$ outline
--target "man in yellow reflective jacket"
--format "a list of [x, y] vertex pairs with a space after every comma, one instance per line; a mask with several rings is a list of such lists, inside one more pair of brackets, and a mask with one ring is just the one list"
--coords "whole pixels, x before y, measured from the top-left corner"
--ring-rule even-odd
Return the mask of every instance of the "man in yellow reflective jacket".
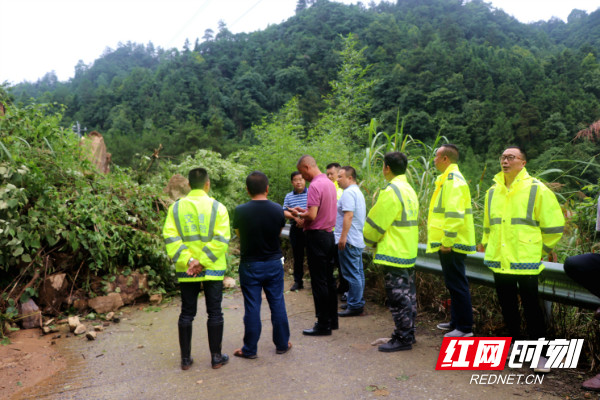
[[451, 302], [451, 319], [449, 323], [438, 324], [438, 328], [444, 330], [451, 330], [444, 336], [449, 337], [468, 337], [472, 336], [473, 315], [468, 281], [466, 276], [464, 260], [467, 254], [471, 254], [476, 252], [473, 216], [469, 186], [459, 170], [457, 163], [459, 156], [458, 148], [452, 144], [444, 144], [437, 151], [434, 161], [436, 169], [441, 173], [435, 183], [435, 189], [430, 202], [428, 217], [428, 231], [427, 252], [438, 252], [446, 286], [450, 294]]
[[[554, 193], [541, 182], [529, 175], [525, 169], [526, 153], [518, 147], [508, 147], [499, 159], [503, 170], [494, 177], [494, 185], [486, 192], [484, 215], [484, 231], [482, 243], [485, 247], [485, 264], [493, 271], [497, 294], [506, 326], [513, 339], [520, 339], [520, 318], [517, 295], [521, 296], [529, 339], [535, 340], [546, 336], [546, 327], [543, 314], [538, 301], [538, 277], [544, 266], [541, 261], [544, 255], [550, 253], [561, 238], [564, 226], [564, 217]], [[541, 356], [537, 368], [533, 365], [535, 372], [549, 372], [549, 368], [544, 368], [548, 358]]]
[[419, 205], [417, 195], [406, 179], [405, 173], [408, 161], [405, 154], [398, 152], [385, 153], [384, 160], [383, 175], [389, 183], [379, 195], [376, 203], [369, 212], [363, 230], [365, 243], [375, 249], [374, 263], [383, 266], [386, 291], [389, 303], [389, 307], [395, 323], [395, 329], [389, 342], [379, 346], [379, 351], [386, 352], [392, 352], [411, 349], [414, 342], [416, 310], [415, 264], [418, 248], [418, 224], [417, 220]]
[[226, 266], [225, 256], [230, 238], [229, 216], [225, 207], [207, 194], [210, 188], [210, 182], [206, 168], [197, 168], [189, 171], [188, 178], [191, 190], [187, 196], [177, 201], [169, 208], [163, 231], [167, 252], [174, 264], [181, 291], [182, 306], [178, 324], [181, 355], [181, 366], [183, 370], [189, 369], [194, 360], [190, 357], [191, 351], [192, 326], [197, 310], [198, 296], [203, 286], [208, 317], [207, 324], [208, 336], [212, 367], [216, 369], [226, 364], [229, 358], [227, 354], [221, 354], [221, 350], [224, 322], [221, 306], [223, 282]]

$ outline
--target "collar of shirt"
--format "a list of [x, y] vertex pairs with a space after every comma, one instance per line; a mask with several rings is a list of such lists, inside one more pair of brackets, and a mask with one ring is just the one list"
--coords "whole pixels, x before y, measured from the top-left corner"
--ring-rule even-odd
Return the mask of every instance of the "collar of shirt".
[[194, 189], [189, 192], [186, 197], [201, 197], [208, 196], [208, 195], [204, 190], [200, 189]]

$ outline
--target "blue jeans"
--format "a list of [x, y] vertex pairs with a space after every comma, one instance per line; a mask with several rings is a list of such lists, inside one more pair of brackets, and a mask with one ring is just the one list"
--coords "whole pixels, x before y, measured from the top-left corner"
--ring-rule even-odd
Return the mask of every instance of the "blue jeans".
[[349, 310], [360, 309], [364, 307], [365, 303], [363, 296], [365, 285], [365, 279], [363, 267], [362, 254], [363, 249], [354, 246], [348, 243], [347, 242], [344, 250], [338, 250], [340, 267], [343, 277], [349, 282], [349, 288], [347, 296], [347, 305]]
[[247, 355], [255, 355], [257, 351], [257, 344], [260, 337], [262, 327], [260, 313], [263, 288], [271, 311], [271, 320], [273, 328], [273, 341], [277, 350], [287, 350], [290, 333], [283, 292], [284, 280], [284, 272], [281, 259], [274, 260], [251, 262], [244, 262], [240, 264], [239, 273], [241, 286], [244, 298], [244, 305], [245, 311], [244, 320], [245, 328], [243, 353]]

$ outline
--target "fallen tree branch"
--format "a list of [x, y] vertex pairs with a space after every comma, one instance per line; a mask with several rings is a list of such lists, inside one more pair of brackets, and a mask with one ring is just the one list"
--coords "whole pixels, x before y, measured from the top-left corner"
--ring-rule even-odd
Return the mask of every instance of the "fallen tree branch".
[[23, 277], [26, 271], [33, 265], [35, 261], [39, 256], [45, 248], [46, 247], [41, 247], [31, 261], [25, 268], [21, 269], [21, 271], [19, 275], [10, 283], [0, 294], [4, 294], [10, 285], [14, 283], [14, 284], [7, 297], [10, 298], [13, 291], [14, 291], [22, 277]]
[[31, 280], [25, 286], [20, 292], [16, 298], [16, 299], [20, 299], [24, 292], [33, 285], [36, 280], [39, 279], [40, 275], [40, 274], [39, 270], [36, 269], [34, 274]]
[[72, 284], [70, 292], [68, 299], [69, 303], [72, 299], [72, 294], [75, 283], [81, 269], [85, 261], [85, 258], [80, 265], [74, 278]]

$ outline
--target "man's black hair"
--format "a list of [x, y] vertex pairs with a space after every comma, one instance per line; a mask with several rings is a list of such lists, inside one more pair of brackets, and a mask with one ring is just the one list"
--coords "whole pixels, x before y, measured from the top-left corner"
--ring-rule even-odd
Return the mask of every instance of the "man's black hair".
[[208, 179], [208, 171], [204, 168], [197, 168], [190, 170], [188, 174], [188, 178], [189, 184], [192, 190], [203, 189]]
[[326, 166], [326, 170], [327, 170], [334, 167], [338, 169], [342, 166], [338, 163], [336, 162], [332, 162], [334, 163], [331, 163]]
[[268, 177], [263, 173], [259, 171], [252, 171], [246, 179], [246, 185], [249, 192], [251, 196], [255, 196], [261, 194], [267, 193], [268, 181]]
[[511, 149], [515, 149], [519, 150], [522, 155], [523, 160], [526, 161], [527, 161], [527, 155], [525, 151], [520, 146], [516, 146], [517, 145], [513, 146], [509, 146], [504, 150]]
[[346, 175], [352, 177], [352, 178], [356, 183], [357, 177], [357, 176], [355, 168], [351, 166], [344, 166], [340, 168], [340, 170], [344, 170]]
[[297, 171], [292, 172], [290, 176], [290, 181], [293, 181], [294, 177], [298, 175], [302, 175], [301, 174], [300, 172], [296, 170]]
[[398, 152], [387, 152], [384, 157], [384, 165], [389, 166], [391, 171], [394, 175], [400, 175], [405, 174], [407, 166], [407, 157], [404, 153]]
[[441, 154], [447, 157], [448, 157], [452, 164], [453, 163], [457, 163], [459, 159], [459, 151], [457, 146], [453, 144], [449, 143], [445, 144], [444, 144], [440, 147], [442, 150]]

